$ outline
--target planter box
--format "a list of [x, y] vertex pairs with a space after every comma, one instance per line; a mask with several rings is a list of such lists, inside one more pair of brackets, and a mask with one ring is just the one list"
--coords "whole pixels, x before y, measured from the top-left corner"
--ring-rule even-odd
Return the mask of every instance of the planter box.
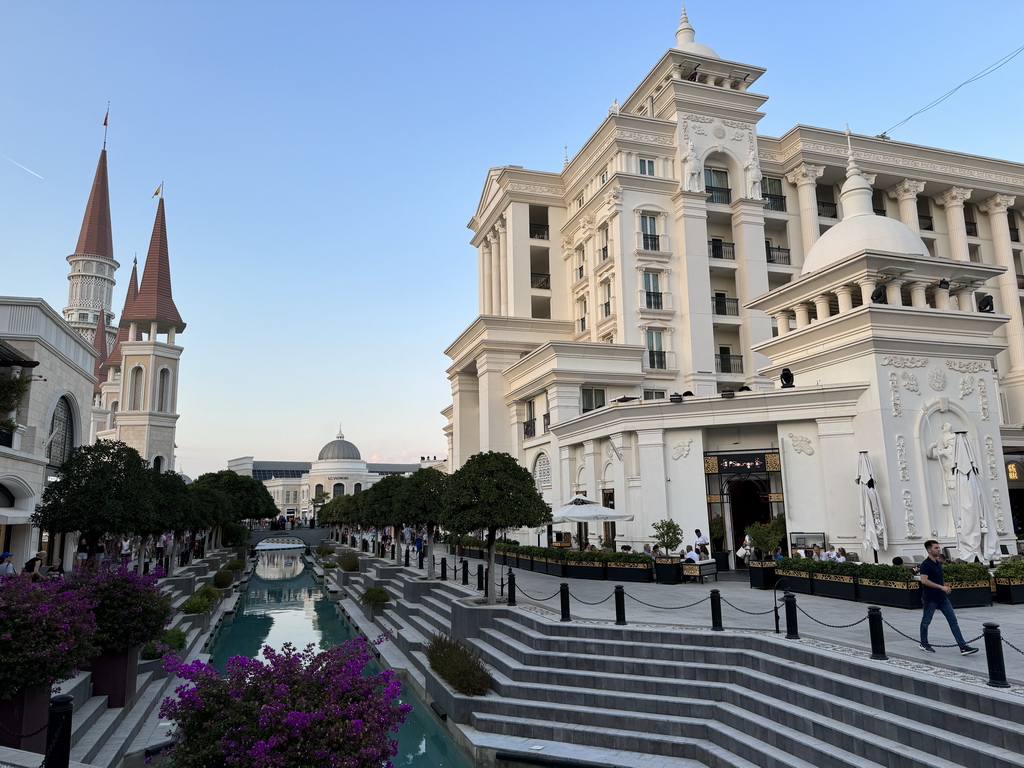
[[773, 561], [750, 561], [748, 565], [750, 586], [751, 588], [760, 589], [773, 589], [776, 581], [776, 563]]
[[107, 695], [107, 708], [119, 708], [129, 706], [134, 702], [137, 685], [140, 646], [136, 646], [124, 652], [105, 652], [90, 661], [92, 692], [94, 696]]
[[[51, 689], [49, 685], [38, 685], [21, 689], [7, 699], [0, 700], [0, 746], [42, 754], [46, 751], [47, 724]], [[26, 738], [19, 735], [30, 733], [35, 734]]]
[[886, 581], [858, 578], [857, 583], [858, 601], [872, 605], [913, 609], [921, 607], [921, 594], [919, 582]]
[[834, 574], [813, 573], [813, 595], [850, 600], [857, 600], [857, 591], [854, 577]]
[[677, 557], [658, 557], [654, 559], [655, 567], [655, 575], [658, 583], [663, 584], [680, 584], [682, 579], [681, 559]]
[[647, 583], [651, 582], [653, 578], [653, 569], [651, 563], [620, 563], [610, 562], [606, 564], [606, 576], [607, 580]]
[[977, 582], [950, 582], [949, 586], [952, 588], [949, 599], [954, 608], [981, 607], [992, 605], [992, 594], [990, 581], [979, 581]]
[[605, 564], [602, 562], [565, 562], [565, 575], [569, 578], [575, 578], [599, 580], [605, 580]]
[[545, 559], [545, 572], [549, 575], [564, 578], [565, 576], [565, 562], [560, 560]]
[[810, 572], [798, 571], [789, 571], [783, 570], [776, 568], [776, 587], [782, 588], [790, 592], [804, 594], [814, 594], [813, 589], [813, 584]]
[[1024, 603], [1024, 580], [996, 577], [995, 580], [995, 600], [1002, 603], [1017, 604]]

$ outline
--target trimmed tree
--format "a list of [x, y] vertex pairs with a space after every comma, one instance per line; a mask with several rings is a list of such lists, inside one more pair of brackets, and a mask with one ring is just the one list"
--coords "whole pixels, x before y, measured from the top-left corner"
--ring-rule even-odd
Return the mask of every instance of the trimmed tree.
[[[371, 525], [377, 527], [380, 535], [385, 527], [390, 526], [396, 530], [400, 528], [404, 512], [405, 487], [409, 479], [400, 475], [387, 475], [360, 494], [360, 513], [365, 525]], [[382, 536], [378, 535], [378, 543]]]
[[507, 453], [488, 452], [474, 455], [452, 476], [448, 484], [447, 504], [441, 524], [450, 531], [463, 535], [482, 528], [486, 531], [488, 572], [487, 579], [487, 604], [494, 604], [496, 600], [494, 585], [494, 544], [498, 530], [522, 527], [537, 527], [548, 523], [551, 518], [550, 509], [538, 492], [531, 474]]
[[433, 555], [434, 550], [433, 541], [439, 521], [443, 518], [447, 502], [448, 485], [450, 476], [434, 468], [422, 468], [410, 476], [403, 490], [405, 494], [404, 505], [407, 523], [414, 526], [425, 526], [427, 531], [427, 551], [429, 555], [427, 576], [434, 579], [435, 569]]

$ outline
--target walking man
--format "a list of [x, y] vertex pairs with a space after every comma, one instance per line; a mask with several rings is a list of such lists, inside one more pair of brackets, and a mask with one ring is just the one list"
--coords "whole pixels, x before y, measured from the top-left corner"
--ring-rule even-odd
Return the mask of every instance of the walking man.
[[977, 648], [967, 645], [960, 630], [955, 612], [948, 598], [951, 588], [944, 585], [942, 567], [940, 560], [941, 547], [936, 540], [927, 540], [924, 545], [929, 557], [920, 565], [920, 578], [922, 590], [922, 602], [923, 610], [920, 629], [920, 646], [922, 650], [934, 653], [934, 648], [928, 643], [928, 628], [936, 610], [941, 611], [949, 624], [950, 629], [962, 655], [970, 655], [978, 652]]

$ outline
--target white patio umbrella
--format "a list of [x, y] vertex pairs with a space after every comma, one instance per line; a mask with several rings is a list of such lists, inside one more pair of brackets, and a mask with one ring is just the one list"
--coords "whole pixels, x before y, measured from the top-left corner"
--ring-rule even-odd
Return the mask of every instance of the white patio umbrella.
[[859, 456], [858, 475], [856, 479], [860, 492], [860, 525], [864, 532], [864, 538], [863, 545], [866, 550], [871, 549], [877, 552], [880, 542], [883, 549], [888, 549], [887, 526], [884, 513], [873, 475], [873, 468], [867, 451], [860, 451]]
[[635, 516], [605, 507], [585, 496], [577, 494], [566, 504], [552, 510], [552, 524], [569, 522], [586, 523], [631, 521]]
[[966, 431], [955, 432], [954, 459], [953, 471], [956, 483], [956, 505], [958, 541], [958, 557], [972, 563], [976, 557], [983, 561], [996, 559], [999, 555], [996, 521], [993, 510], [982, 489], [972, 447]]

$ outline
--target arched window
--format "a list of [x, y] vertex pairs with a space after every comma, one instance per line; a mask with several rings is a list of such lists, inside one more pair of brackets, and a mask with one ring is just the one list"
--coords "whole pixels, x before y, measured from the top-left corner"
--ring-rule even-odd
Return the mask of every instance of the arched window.
[[537, 457], [534, 466], [533, 475], [536, 487], [539, 489], [551, 486], [551, 471], [550, 460], [546, 453], [541, 452]]
[[335, 497], [343, 496], [345, 493], [345, 485], [342, 483], [336, 483], [333, 487], [332, 496]]
[[321, 484], [317, 484], [315, 487], [315, 495], [318, 496], [324, 493], [324, 486]]
[[158, 473], [163, 472], [164, 460], [162, 456], [156, 456], [153, 460], [152, 466], [154, 470]]
[[113, 414], [117, 413], [119, 409], [119, 401], [115, 400], [111, 402], [110, 409]]
[[49, 466], [59, 467], [66, 461], [74, 447], [75, 442], [73, 410], [70, 403], [66, 397], [61, 397], [57, 403], [51, 421], [48, 438], [47, 457]]
[[134, 367], [131, 372], [129, 389], [130, 403], [129, 410], [135, 411], [142, 410], [144, 406], [144, 396], [145, 392], [144, 371], [141, 367]]
[[159, 373], [158, 378], [157, 403], [157, 411], [163, 413], [167, 413], [171, 412], [171, 374], [168, 368], [162, 368]]
[[361, 492], [362, 488], [362, 484], [360, 483], [355, 483], [353, 491], [353, 493], [357, 493]]

